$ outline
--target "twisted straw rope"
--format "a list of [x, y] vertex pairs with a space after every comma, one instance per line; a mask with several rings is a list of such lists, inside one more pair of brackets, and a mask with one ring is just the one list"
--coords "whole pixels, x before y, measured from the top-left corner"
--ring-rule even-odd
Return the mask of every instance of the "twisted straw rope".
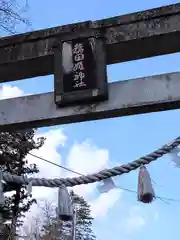
[[126, 164], [109, 169], [106, 169], [97, 173], [91, 174], [84, 176], [69, 178], [52, 179], [38, 178], [27, 178], [26, 176], [22, 176], [12, 175], [8, 173], [3, 173], [3, 180], [7, 182], [14, 182], [18, 184], [22, 184], [26, 185], [30, 183], [34, 186], [56, 187], [58, 187], [64, 185], [67, 187], [72, 187], [76, 185], [87, 184], [92, 183], [103, 180], [108, 178], [113, 177], [127, 173], [138, 168], [142, 165], [146, 165], [168, 153], [173, 149], [177, 147], [180, 143], [180, 137], [179, 137], [175, 139], [175, 140], [159, 149], [149, 154], [127, 164]]

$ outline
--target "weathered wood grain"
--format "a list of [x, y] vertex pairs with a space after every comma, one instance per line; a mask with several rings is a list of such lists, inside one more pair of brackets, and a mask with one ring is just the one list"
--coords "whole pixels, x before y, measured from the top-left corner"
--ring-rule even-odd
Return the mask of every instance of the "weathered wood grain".
[[159, 75], [131, 80], [116, 82], [109, 84], [109, 99], [108, 101], [85, 105], [79, 105], [62, 108], [56, 108], [54, 101], [54, 93], [47, 93], [4, 100], [0, 100], [0, 131], [15, 129], [19, 129], [36, 127], [49, 126], [59, 124], [64, 124], [101, 119], [131, 115], [180, 108], [180, 73], [168, 73], [170, 74]]
[[179, 42], [180, 34], [180, 3], [159, 8], [139, 12], [97, 21], [90, 21], [62, 26], [13, 36], [0, 39], [0, 81], [3, 82], [13, 80], [17, 80], [32, 77], [45, 75], [53, 73], [53, 48], [65, 33], [70, 35], [74, 32], [81, 33], [93, 28], [100, 29], [104, 32], [106, 38], [107, 64], [111, 64], [131, 60], [176, 52], [180, 51], [180, 46]]

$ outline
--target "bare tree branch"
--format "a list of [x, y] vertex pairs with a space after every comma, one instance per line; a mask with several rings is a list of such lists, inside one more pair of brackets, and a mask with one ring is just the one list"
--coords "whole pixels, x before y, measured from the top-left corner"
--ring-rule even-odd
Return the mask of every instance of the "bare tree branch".
[[26, 26], [31, 26], [30, 22], [22, 15], [27, 12], [28, 8], [28, 4], [27, 0], [25, 0], [25, 4], [23, 6], [18, 4], [18, 0], [0, 0], [0, 30], [9, 34], [13, 34], [17, 33], [16, 28], [17, 25], [22, 24]]

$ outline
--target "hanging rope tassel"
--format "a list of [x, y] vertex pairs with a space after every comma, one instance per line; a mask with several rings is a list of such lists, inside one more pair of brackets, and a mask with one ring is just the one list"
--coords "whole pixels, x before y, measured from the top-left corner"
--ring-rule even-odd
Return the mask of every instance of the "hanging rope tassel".
[[100, 193], [100, 194], [109, 192], [111, 190], [115, 188], [116, 188], [116, 186], [112, 179], [113, 178], [110, 178], [102, 180], [102, 182], [103, 184], [98, 185], [97, 188]]
[[1, 169], [0, 172], [0, 205], [3, 205], [5, 200], [3, 190], [4, 186], [3, 181], [3, 174]]
[[72, 201], [67, 189], [65, 186], [61, 186], [60, 188], [59, 186], [58, 197], [58, 213], [60, 220], [67, 221], [72, 221], [73, 219], [73, 210]]
[[144, 203], [151, 203], [155, 197], [154, 189], [153, 189], [149, 172], [147, 171], [146, 167], [142, 166], [143, 167], [140, 167], [138, 179], [138, 200]]
[[167, 154], [170, 156], [171, 161], [173, 161], [174, 162], [176, 167], [180, 168], [180, 156], [178, 156], [178, 154], [180, 151], [180, 150], [178, 147], [173, 149]]

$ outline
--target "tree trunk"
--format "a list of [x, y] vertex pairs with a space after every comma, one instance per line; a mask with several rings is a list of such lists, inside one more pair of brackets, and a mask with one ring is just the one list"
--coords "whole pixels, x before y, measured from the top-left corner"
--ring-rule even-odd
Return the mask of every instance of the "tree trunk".
[[0, 237], [2, 237], [4, 232], [4, 221], [1, 213], [0, 216]]
[[16, 191], [14, 206], [12, 220], [11, 225], [11, 229], [12, 235], [11, 240], [16, 240], [16, 231], [17, 223], [19, 208], [20, 192], [20, 188], [17, 188]]
[[11, 228], [11, 232], [12, 236], [11, 235], [11, 240], [16, 240], [16, 230], [17, 218], [18, 217], [14, 216], [12, 218]]

